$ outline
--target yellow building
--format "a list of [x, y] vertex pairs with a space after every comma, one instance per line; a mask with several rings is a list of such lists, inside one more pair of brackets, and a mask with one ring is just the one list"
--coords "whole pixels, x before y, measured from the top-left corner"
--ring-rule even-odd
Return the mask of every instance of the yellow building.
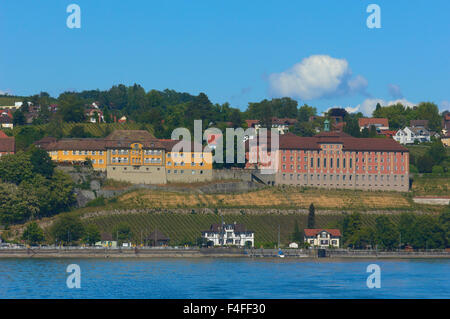
[[[52, 160], [61, 164], [69, 164], [82, 163], [90, 160], [94, 169], [106, 171], [108, 178], [144, 184], [163, 184], [169, 182], [181, 182], [204, 181], [212, 179], [212, 155], [210, 151], [203, 151], [200, 144], [200, 152], [194, 152], [194, 143], [187, 143], [174, 140], [163, 140], [157, 139], [148, 132], [141, 130], [117, 130], [105, 138], [94, 138], [78, 139], [68, 138], [59, 140], [49, 137], [42, 139], [34, 144], [47, 150]], [[183, 150], [179, 152], [171, 152], [178, 143], [183, 146]], [[192, 146], [191, 150], [187, 146]]]

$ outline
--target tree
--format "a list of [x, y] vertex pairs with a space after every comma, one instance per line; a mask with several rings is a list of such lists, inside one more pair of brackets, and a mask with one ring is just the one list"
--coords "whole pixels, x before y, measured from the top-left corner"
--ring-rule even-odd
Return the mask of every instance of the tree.
[[381, 110], [381, 105], [382, 104], [378, 103], [376, 105], [375, 111], [378, 112]]
[[13, 122], [14, 126], [18, 125], [22, 125], [25, 124], [26, 120], [23, 111], [19, 109], [20, 110], [16, 110], [13, 114]]
[[29, 102], [25, 99], [22, 103], [22, 104], [19, 110], [24, 113], [25, 113], [29, 112]]
[[294, 227], [294, 231], [292, 235], [292, 240], [295, 242], [302, 243], [304, 238], [303, 234], [302, 233], [299, 229], [298, 223], [296, 219]]
[[0, 183], [0, 222], [7, 225], [24, 222], [31, 219], [39, 213], [39, 200], [34, 194], [26, 191], [25, 189], [13, 184], [5, 183]]
[[22, 151], [17, 152], [19, 153], [13, 154], [5, 155], [0, 158], [0, 179], [4, 182], [13, 183], [18, 185], [24, 180], [32, 178], [33, 174], [33, 167], [31, 163], [29, 154]]
[[75, 125], [70, 131], [69, 136], [75, 138], [86, 138], [91, 137], [91, 134], [86, 132], [83, 125]]
[[54, 137], [58, 139], [63, 137], [63, 121], [61, 116], [57, 115], [55, 115], [53, 119], [48, 123], [46, 131], [46, 135]]
[[434, 163], [434, 159], [427, 153], [423, 155], [416, 158], [416, 165], [420, 173], [430, 173], [432, 172], [432, 168]]
[[344, 244], [353, 248], [355, 244], [354, 241], [356, 235], [361, 229], [362, 224], [361, 219], [361, 214], [356, 212], [345, 216], [342, 222], [342, 226], [341, 226], [343, 237], [342, 239]]
[[113, 233], [113, 238], [117, 240], [119, 245], [120, 245], [125, 242], [129, 242], [132, 238], [132, 234], [131, 229], [129, 225], [125, 223], [120, 223], [114, 228]]
[[26, 241], [29, 245], [34, 245], [42, 243], [45, 239], [44, 233], [41, 227], [35, 222], [31, 222], [25, 229], [22, 235], [22, 240]]
[[422, 102], [417, 106], [416, 113], [416, 119], [419, 119], [428, 120], [428, 128], [433, 131], [438, 132], [441, 128], [442, 120], [440, 115], [438, 106], [434, 103], [428, 102]]
[[33, 146], [30, 151], [31, 153], [30, 160], [32, 167], [32, 172], [35, 174], [39, 174], [47, 178], [52, 177], [55, 165], [46, 151], [42, 149]]
[[69, 215], [61, 215], [55, 222], [51, 229], [51, 232], [55, 241], [62, 243], [68, 244], [72, 244], [77, 242], [84, 234], [84, 228], [81, 222], [77, 217]]
[[294, 126], [292, 130], [292, 133], [299, 136], [306, 137], [311, 137], [315, 135], [315, 131], [313, 125], [313, 123], [309, 122], [297, 122]]
[[352, 248], [357, 249], [365, 249], [369, 246], [373, 246], [375, 238], [375, 234], [373, 230], [369, 227], [363, 226], [358, 230], [348, 239], [348, 243]]
[[201, 93], [196, 97], [195, 97], [193, 101], [189, 102], [184, 112], [185, 125], [193, 131], [194, 120], [202, 120], [203, 127], [207, 127], [213, 119], [213, 113], [212, 104], [206, 94]]
[[343, 120], [345, 121], [345, 125], [343, 131], [348, 134], [354, 137], [360, 137], [361, 135], [360, 126], [359, 128], [358, 118], [357, 118], [353, 116], [349, 115]]
[[17, 149], [22, 150], [24, 150], [34, 142], [44, 137], [44, 130], [40, 128], [31, 126], [23, 126], [25, 127], [21, 127], [15, 137], [16, 141], [16, 145]]
[[24, 181], [20, 184], [20, 188], [27, 194], [31, 194], [39, 198], [39, 212], [35, 215], [40, 218], [52, 216], [70, 208], [75, 202], [75, 197], [73, 189], [73, 182], [69, 176], [60, 171], [55, 171], [54, 175], [50, 179], [46, 178], [39, 174], [35, 174], [32, 178]]
[[415, 231], [416, 219], [416, 215], [415, 215], [411, 213], [402, 213], [399, 220], [398, 224], [398, 228], [399, 236], [401, 236], [401, 243], [399, 244], [410, 245], [414, 242]]
[[381, 248], [391, 250], [398, 246], [399, 235], [397, 230], [387, 216], [382, 215], [376, 218], [375, 231], [376, 232], [375, 237], [376, 242]]
[[208, 242], [207, 238], [202, 237], [198, 237], [196, 240], [196, 245], [199, 247], [203, 247], [207, 246]]
[[93, 245], [97, 242], [101, 241], [101, 237], [100, 232], [98, 228], [95, 224], [88, 224], [85, 228], [83, 239], [83, 241], [89, 245]]
[[448, 210], [440, 214], [438, 221], [438, 222], [442, 229], [445, 241], [445, 247], [449, 247], [450, 245], [450, 209], [448, 209]]
[[370, 136], [370, 132], [368, 128], [366, 127], [364, 127], [361, 132], [361, 137], [366, 138], [368, 138]]
[[299, 122], [308, 122], [311, 116], [312, 116], [316, 115], [317, 111], [318, 110], [314, 107], [305, 104], [299, 108], [297, 118]]
[[375, 126], [373, 125], [371, 125], [369, 131], [369, 137], [372, 138], [377, 137], [378, 134]]
[[428, 153], [433, 160], [433, 163], [436, 165], [440, 164], [447, 156], [445, 147], [440, 139], [436, 139], [432, 144], [429, 150], [428, 149]]
[[66, 122], [82, 122], [85, 120], [84, 105], [82, 101], [77, 94], [68, 92], [60, 95], [58, 99], [59, 109], [58, 111], [62, 118]]
[[438, 222], [439, 221], [432, 216], [426, 215], [422, 215], [417, 217], [416, 223], [413, 227], [414, 231], [414, 235], [412, 243], [412, 246], [416, 248], [422, 248], [433, 249], [444, 248], [446, 244], [446, 235], [445, 231], [442, 227]]
[[308, 229], [314, 229], [315, 227], [315, 208], [312, 202], [309, 207], [309, 212], [307, 224]]
[[230, 118], [229, 120], [231, 121], [233, 128], [241, 127], [242, 125], [242, 121], [241, 112], [237, 109], [233, 109], [231, 112]]

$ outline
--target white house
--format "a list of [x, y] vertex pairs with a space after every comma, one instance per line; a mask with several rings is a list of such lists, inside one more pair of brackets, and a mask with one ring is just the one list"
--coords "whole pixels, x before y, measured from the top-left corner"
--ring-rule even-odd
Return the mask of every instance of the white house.
[[420, 143], [425, 142], [429, 142], [431, 138], [430, 137], [430, 133], [427, 129], [419, 127], [406, 127], [403, 129], [399, 129], [393, 137], [394, 141], [395, 140], [401, 144], [414, 144], [416, 140]]
[[304, 229], [304, 241], [308, 243], [310, 246], [323, 248], [334, 247], [339, 248], [340, 244], [341, 233], [339, 229]]
[[250, 230], [246, 229], [244, 225], [235, 223], [229, 224], [221, 223], [223, 224], [212, 224], [209, 230], [202, 231], [202, 238], [204, 238], [208, 241], [208, 245], [219, 246], [230, 246], [232, 245], [242, 247], [246, 246], [249, 247], [254, 247], [254, 232]]
[[[290, 127], [296, 124], [297, 123], [297, 119], [285, 118], [279, 118], [273, 117], [271, 121], [272, 121], [271, 129], [277, 129], [278, 133], [278, 134], [282, 135], [288, 132]], [[246, 120], [247, 125], [249, 128], [252, 127], [255, 129], [255, 134], [258, 134], [258, 131], [263, 127], [260, 123], [259, 120]]]

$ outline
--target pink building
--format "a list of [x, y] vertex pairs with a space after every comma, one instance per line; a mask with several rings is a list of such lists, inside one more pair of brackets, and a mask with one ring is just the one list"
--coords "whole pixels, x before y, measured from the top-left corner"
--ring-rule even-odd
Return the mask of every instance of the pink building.
[[280, 136], [279, 141], [279, 149], [276, 156], [277, 160], [276, 166], [275, 183], [279, 185], [308, 186], [314, 187], [355, 189], [409, 191], [409, 150], [393, 140], [382, 138], [354, 138], [347, 134], [339, 132], [324, 132], [312, 137], [299, 137], [294, 135]]

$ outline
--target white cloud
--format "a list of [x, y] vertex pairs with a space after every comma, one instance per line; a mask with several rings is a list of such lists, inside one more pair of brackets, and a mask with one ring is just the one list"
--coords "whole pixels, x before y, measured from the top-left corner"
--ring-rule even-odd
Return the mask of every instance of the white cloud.
[[358, 107], [353, 107], [347, 106], [349, 107], [345, 107], [345, 110], [349, 113], [354, 113], [358, 111]]
[[395, 104], [399, 103], [407, 107], [411, 107], [417, 105], [417, 103], [415, 103], [411, 102], [404, 98], [395, 100], [387, 101], [383, 99], [375, 98], [367, 98], [360, 104], [359, 104], [355, 107], [347, 107], [346, 110], [350, 113], [362, 112], [365, 116], [372, 116], [372, 114], [376, 107], [377, 103], [380, 103], [381, 106], [386, 106]]
[[304, 59], [286, 71], [279, 73], [274, 73], [269, 76], [269, 81], [271, 90], [275, 95], [297, 97], [308, 100], [325, 97], [331, 97], [343, 95], [351, 93], [364, 92], [368, 84], [366, 79], [359, 75], [353, 78], [348, 63], [345, 59], [341, 59], [333, 58], [327, 55], [312, 55]]
[[403, 98], [403, 94], [399, 86], [395, 84], [388, 84], [388, 88], [389, 94], [392, 98], [396, 99], [400, 99]]
[[6, 94], [11, 95], [11, 90], [7, 89], [5, 90], [0, 90], [0, 95], [5, 95]]
[[440, 103], [440, 112], [449, 111], [450, 111], [450, 101], [446, 100], [445, 100]]

